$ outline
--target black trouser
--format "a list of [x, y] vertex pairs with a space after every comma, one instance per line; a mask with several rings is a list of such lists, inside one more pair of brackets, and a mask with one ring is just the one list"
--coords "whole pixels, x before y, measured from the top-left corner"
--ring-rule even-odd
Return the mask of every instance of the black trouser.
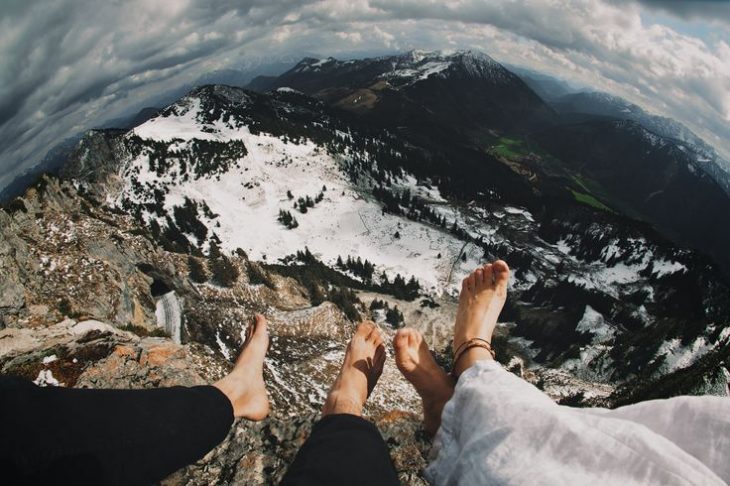
[[394, 485], [400, 484], [390, 458], [387, 447], [376, 426], [363, 418], [353, 415], [342, 414], [325, 416], [313, 426], [311, 435], [303, 445], [282, 481], [282, 485], [290, 486], [329, 485], [365, 486]]
[[[150, 484], [199, 459], [225, 438], [233, 421], [233, 411], [229, 399], [213, 386], [163, 388], [146, 390], [99, 390], [38, 387], [23, 379], [0, 377], [0, 477], [4, 484]], [[351, 484], [399, 484], [386, 447], [376, 427], [362, 418], [349, 415], [327, 416], [316, 424], [285, 477], [284, 484], [306, 485]]]

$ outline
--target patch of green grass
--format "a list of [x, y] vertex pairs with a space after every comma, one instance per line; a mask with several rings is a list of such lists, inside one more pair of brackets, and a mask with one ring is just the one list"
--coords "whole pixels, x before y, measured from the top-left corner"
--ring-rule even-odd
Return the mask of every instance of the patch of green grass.
[[574, 175], [573, 178], [574, 182], [580, 186], [586, 193], [589, 193], [594, 192], [588, 187], [587, 182], [582, 176], [578, 175]]
[[611, 208], [607, 206], [598, 200], [593, 196], [589, 194], [576, 191], [572, 189], [569, 189], [573, 195], [576, 200], [581, 203], [586, 204], [600, 210], [611, 212], [615, 212]]
[[497, 145], [492, 146], [490, 150], [496, 155], [507, 158], [515, 158], [530, 152], [525, 145], [524, 141], [507, 137], [499, 137]]

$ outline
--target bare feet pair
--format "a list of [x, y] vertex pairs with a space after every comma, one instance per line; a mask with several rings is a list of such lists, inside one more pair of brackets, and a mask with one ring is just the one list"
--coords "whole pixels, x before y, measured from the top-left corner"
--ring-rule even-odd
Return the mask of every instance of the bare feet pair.
[[[348, 346], [340, 373], [331, 388], [323, 408], [323, 415], [344, 414], [361, 415], [363, 407], [381, 375], [386, 355], [381, 332], [374, 323], [365, 322], [359, 324]], [[454, 330], [453, 348], [455, 352], [468, 339], [478, 338], [491, 342], [492, 334], [506, 298], [510, 270], [504, 261], [499, 260], [477, 269], [463, 280]], [[439, 427], [442, 408], [453, 394], [454, 380], [435, 361], [422, 335], [415, 329], [405, 328], [399, 330], [394, 338], [395, 358], [398, 368], [422, 398], [424, 414], [424, 428], [434, 434]], [[269, 403], [263, 379], [263, 362], [269, 342], [265, 318], [257, 313], [243, 349], [232, 372], [214, 385], [230, 399], [237, 417], [260, 420], [268, 415]], [[492, 358], [490, 352], [480, 347], [472, 347], [463, 352], [455, 363], [453, 374], [457, 377], [477, 361]]]
[[[382, 338], [379, 329], [374, 324], [366, 322], [359, 325], [348, 347], [341, 372], [331, 390], [323, 409], [323, 415], [342, 413], [360, 415], [365, 402], [382, 372], [385, 356]], [[498, 260], [477, 269], [463, 280], [454, 331], [453, 348], [455, 352], [467, 340], [478, 338], [491, 342], [492, 334], [506, 299], [510, 270], [504, 261]], [[454, 392], [454, 380], [435, 361], [422, 335], [414, 328], [399, 329], [394, 339], [395, 357], [397, 366], [406, 379], [413, 385], [422, 399], [425, 430], [434, 434], [440, 425], [442, 410]], [[453, 372], [456, 377], [479, 360], [493, 359], [490, 352], [480, 347], [467, 348], [456, 361]]]

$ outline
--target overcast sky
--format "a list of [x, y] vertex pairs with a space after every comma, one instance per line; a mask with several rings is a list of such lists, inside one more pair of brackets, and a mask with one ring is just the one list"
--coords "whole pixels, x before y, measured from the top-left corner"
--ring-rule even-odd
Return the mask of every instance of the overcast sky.
[[349, 0], [327, 1], [289, 0], [114, 0], [103, 2], [87, 0], [3, 0], [0, 4], [0, 189], [39, 160], [49, 148], [63, 139], [124, 112], [143, 101], [198, 78], [201, 74], [222, 68], [239, 68], [287, 55], [309, 53], [338, 57], [423, 49], [433, 50], [478, 49], [503, 62], [524, 66], [625, 97], [655, 113], [667, 115], [686, 124], [729, 158], [730, 150], [730, 2], [716, 1], [590, 0], [492, 1], [464, 0]]

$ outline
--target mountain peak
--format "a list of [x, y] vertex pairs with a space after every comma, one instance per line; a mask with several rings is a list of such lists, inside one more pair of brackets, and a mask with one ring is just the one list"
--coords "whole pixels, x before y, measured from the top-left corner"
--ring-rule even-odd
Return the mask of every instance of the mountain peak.
[[333, 64], [334, 63], [341, 63], [333, 57], [329, 57], [320, 59], [311, 57], [305, 57], [297, 64], [292, 69], [292, 71], [297, 72], [303, 72], [313, 70], [317, 71], [324, 66]]
[[480, 78], [493, 80], [509, 78], [508, 71], [488, 55], [479, 51], [465, 50], [449, 52], [445, 51], [412, 50], [404, 54], [396, 56], [380, 58], [384, 61], [391, 63], [391, 70], [383, 72], [382, 77], [388, 79], [399, 79], [398, 85], [410, 84], [427, 79], [432, 76], [443, 77], [450, 76]]

